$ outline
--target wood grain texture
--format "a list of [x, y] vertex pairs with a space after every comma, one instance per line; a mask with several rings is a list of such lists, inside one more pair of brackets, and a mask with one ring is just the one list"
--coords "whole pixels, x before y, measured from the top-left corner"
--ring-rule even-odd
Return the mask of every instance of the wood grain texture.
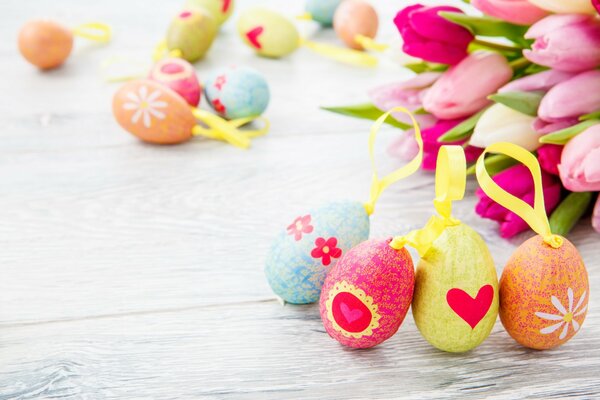
[[[0, 225], [0, 399], [67, 398], [111, 399], [136, 398], [278, 399], [337, 398], [592, 398], [600, 396], [600, 319], [595, 312], [600, 278], [600, 238], [583, 221], [571, 237], [586, 261], [591, 283], [590, 310], [582, 331], [568, 344], [554, 351], [534, 352], [516, 345], [498, 323], [488, 341], [467, 355], [444, 354], [432, 348], [420, 336], [410, 316], [393, 339], [369, 351], [343, 349], [324, 332], [316, 306], [279, 306], [261, 272], [265, 254], [272, 237], [299, 212], [333, 199], [366, 199], [370, 178], [366, 139], [370, 123], [319, 111], [318, 106], [365, 102], [367, 88], [409, 76], [387, 59], [378, 70], [364, 70], [334, 63], [302, 49], [285, 60], [257, 59], [238, 39], [232, 21], [226, 24], [205, 61], [195, 65], [200, 76], [219, 65], [248, 64], [268, 76], [273, 98], [266, 115], [273, 121], [270, 136], [254, 140], [252, 149], [245, 152], [219, 142], [198, 139], [181, 146], [161, 147], [145, 145], [121, 130], [111, 117], [110, 100], [117, 86], [102, 81], [98, 65], [115, 54], [145, 63], [181, 2], [108, 0], [100, 2], [34, 0], [1, 2], [0, 85]], [[16, 38], [20, 25], [35, 16], [48, 16], [72, 25], [95, 19], [113, 24], [116, 34], [113, 44], [103, 48], [78, 39], [71, 60], [59, 70], [41, 74], [23, 61], [17, 53]], [[422, 172], [391, 188], [382, 198], [372, 219], [372, 236], [389, 236], [420, 227], [432, 213], [433, 176]], [[489, 244], [499, 272], [513, 250], [529, 233], [507, 242], [498, 237], [495, 224], [480, 219], [473, 214], [475, 182], [469, 182], [467, 198], [456, 206], [456, 215], [481, 233]], [[302, 2], [238, 0], [238, 11], [256, 4], [269, 5], [292, 16], [301, 11]], [[389, 20], [398, 3], [374, 1], [384, 19], [382, 38], [395, 36]], [[399, 165], [384, 155], [384, 144], [396, 131], [387, 128], [378, 152], [384, 170]], [[334, 42], [333, 32], [316, 32], [317, 40]]]

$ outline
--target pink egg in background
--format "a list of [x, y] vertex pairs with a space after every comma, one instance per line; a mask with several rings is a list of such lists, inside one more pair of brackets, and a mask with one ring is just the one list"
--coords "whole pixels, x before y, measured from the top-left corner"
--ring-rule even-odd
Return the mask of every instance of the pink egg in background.
[[199, 103], [201, 97], [202, 89], [197, 77], [196, 72], [192, 65], [188, 62], [180, 58], [173, 58], [169, 57], [161, 60], [154, 64], [149, 74], [149, 79], [153, 80], [166, 86], [180, 95], [192, 106], [196, 107]]

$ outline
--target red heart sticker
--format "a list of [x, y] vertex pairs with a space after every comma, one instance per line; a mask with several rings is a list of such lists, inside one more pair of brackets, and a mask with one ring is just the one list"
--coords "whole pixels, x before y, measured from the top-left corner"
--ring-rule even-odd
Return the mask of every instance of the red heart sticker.
[[262, 26], [257, 26], [251, 30], [246, 33], [246, 36], [251, 44], [256, 48], [258, 49], [262, 49], [262, 45], [259, 41], [259, 36], [263, 33], [264, 29]]
[[347, 292], [340, 292], [334, 297], [332, 304], [332, 313], [336, 322], [340, 327], [348, 332], [352, 332], [354, 333], [361, 332], [368, 328], [371, 322], [372, 314], [368, 307], [358, 298], [354, 294]]
[[481, 287], [478, 292], [475, 298], [473, 298], [467, 293], [461, 289], [455, 288], [449, 290], [446, 296], [447, 302], [454, 312], [466, 322], [474, 329], [477, 325], [486, 315], [492, 303], [494, 295], [494, 290], [492, 286], [488, 284]]

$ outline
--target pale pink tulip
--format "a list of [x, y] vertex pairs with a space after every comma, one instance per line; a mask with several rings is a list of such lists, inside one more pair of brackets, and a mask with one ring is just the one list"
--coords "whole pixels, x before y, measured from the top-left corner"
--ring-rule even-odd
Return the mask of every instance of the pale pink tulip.
[[567, 118], [576, 118], [582, 115], [596, 111], [600, 109], [600, 70], [593, 70], [581, 73], [572, 78], [558, 84], [547, 92], [542, 100], [538, 112], [538, 116], [542, 119], [548, 122], [554, 122], [563, 120]]
[[569, 190], [577, 192], [592, 191], [600, 191], [600, 125], [596, 125], [587, 129], [569, 141], [565, 146], [562, 153], [560, 165], [558, 167], [563, 185]]
[[488, 15], [509, 22], [520, 25], [530, 25], [536, 22], [546, 16], [548, 12], [538, 7], [526, 0], [472, 0], [471, 5]]
[[599, 196], [594, 208], [592, 219], [592, 225], [595, 230], [599, 233], [600, 233], [600, 196]]
[[469, 116], [477, 112], [490, 103], [487, 97], [494, 93], [511, 79], [513, 72], [506, 59], [498, 53], [486, 52], [476, 52], [471, 54], [457, 65], [452, 67], [441, 76], [426, 93], [423, 99], [423, 107], [438, 118], [443, 119], [455, 119]]
[[524, 50], [523, 55], [532, 62], [558, 70], [579, 72], [594, 68], [600, 65], [600, 26], [600, 22], [595, 16], [580, 14], [568, 14], [564, 15], [551, 15], [534, 24], [524, 36], [528, 39], [536, 39], [531, 49]]
[[565, 14], [576, 13], [594, 13], [594, 8], [590, 0], [527, 0], [531, 3], [541, 8], [552, 12]]
[[510, 82], [502, 87], [498, 91], [499, 93], [510, 92], [523, 92], [542, 91], [546, 92], [556, 85], [577, 75], [578, 73], [554, 70], [549, 70], [527, 76]]

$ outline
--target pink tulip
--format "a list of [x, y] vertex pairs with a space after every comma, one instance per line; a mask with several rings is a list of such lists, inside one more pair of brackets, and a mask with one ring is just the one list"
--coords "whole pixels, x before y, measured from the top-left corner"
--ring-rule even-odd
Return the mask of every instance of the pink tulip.
[[574, 192], [593, 191], [600, 191], [600, 125], [596, 125], [587, 129], [572, 139], [566, 144], [562, 153], [560, 163], [558, 167], [563, 185], [569, 190]]
[[[422, 169], [427, 170], [435, 170], [437, 161], [437, 157], [440, 147], [445, 144], [463, 144], [465, 140], [449, 143], [442, 143], [438, 141], [441, 136], [464, 120], [458, 119], [456, 120], [440, 120], [434, 125], [421, 131], [424, 144], [423, 146], [424, 154], [423, 158]], [[404, 160], [408, 161], [416, 155], [418, 151], [418, 146], [415, 139], [413, 130], [409, 130], [403, 133], [404, 134], [389, 146], [388, 150], [389, 154], [396, 156]], [[468, 145], [465, 150], [467, 162], [475, 162], [483, 150]]]
[[592, 4], [596, 10], [596, 11], [600, 13], [600, 0], [592, 0]]
[[558, 166], [563, 148], [563, 146], [551, 144], [547, 144], [542, 146], [537, 149], [538, 159], [540, 165], [543, 170], [551, 174], [559, 176]]
[[534, 119], [533, 125], [533, 129], [541, 136], [560, 130], [570, 127], [579, 123], [580, 122], [578, 118], [566, 118], [551, 122], [546, 121], [538, 117]]
[[394, 22], [404, 41], [403, 50], [406, 54], [432, 62], [455, 65], [467, 56], [467, 49], [474, 37], [470, 31], [463, 27], [447, 20], [437, 14], [442, 11], [463, 13], [460, 9], [448, 6], [428, 7], [418, 4], [403, 8], [394, 18]]
[[577, 73], [554, 70], [548, 70], [521, 78], [510, 82], [502, 87], [498, 91], [499, 93], [510, 92], [523, 92], [542, 91], [546, 92], [556, 85], [577, 75]]
[[[596, 70], [581, 73], [572, 78], [558, 84], [547, 92], [542, 100], [538, 112], [538, 116], [545, 121], [552, 122], [564, 120], [566, 118], [576, 118], [582, 115], [596, 111], [600, 109], [600, 71]], [[600, 53], [597, 49], [596, 52]]]
[[[382, 111], [386, 111], [397, 106], [402, 106], [413, 112], [422, 107], [422, 99], [426, 91], [441, 75], [441, 73], [428, 72], [417, 75], [408, 80], [399, 83], [389, 84], [370, 90], [369, 95], [374, 105]], [[417, 114], [415, 117], [420, 126], [423, 128], [433, 125], [436, 121], [435, 117], [425, 114]], [[412, 126], [412, 121], [405, 113], [394, 113], [393, 117], [399, 121]]]
[[595, 205], [592, 218], [592, 225], [595, 230], [599, 233], [600, 233], [600, 197], [598, 197], [598, 199]]
[[542, 9], [537, 7], [526, 0], [472, 0], [471, 4], [485, 14], [509, 22], [520, 25], [530, 25], [534, 23], [548, 15], [548, 12]]
[[524, 56], [532, 62], [558, 70], [579, 72], [594, 68], [600, 65], [600, 26], [600, 22], [594, 16], [582, 14], [559, 14], [549, 16], [534, 24], [526, 33], [525, 38], [535, 39], [532, 49], [523, 51]]
[[490, 103], [487, 97], [494, 93], [511, 79], [513, 72], [506, 59], [500, 54], [489, 52], [476, 52], [470, 55], [457, 65], [452, 67], [441, 76], [426, 93], [423, 99], [423, 108], [440, 119], [455, 119], [469, 116], [477, 112]]
[[[484, 218], [495, 220], [500, 223], [500, 233], [502, 237], [509, 238], [528, 229], [528, 225], [516, 214], [496, 203], [484, 193], [482, 189], [477, 189], [476, 194], [480, 199], [476, 207], [476, 213]], [[529, 204], [533, 206], [534, 198], [534, 188], [533, 179], [528, 168], [520, 164], [509, 168], [495, 175], [493, 179], [500, 187]], [[554, 176], [542, 171], [542, 180], [546, 211], [549, 215], [560, 202], [561, 188], [560, 181]]]

